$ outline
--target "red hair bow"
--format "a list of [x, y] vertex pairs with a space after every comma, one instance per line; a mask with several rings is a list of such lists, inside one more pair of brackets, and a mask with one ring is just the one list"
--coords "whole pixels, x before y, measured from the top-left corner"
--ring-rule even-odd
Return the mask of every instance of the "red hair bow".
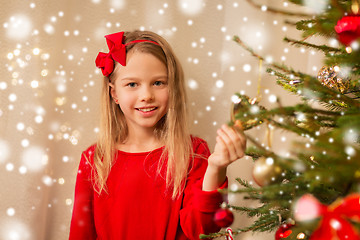
[[95, 61], [97, 67], [101, 68], [103, 75], [108, 77], [112, 72], [114, 69], [114, 60], [118, 62], [123, 66], [127, 65], [126, 64], [126, 47], [124, 43], [123, 45], [124, 32], [120, 32], [108, 35], [105, 36], [109, 50], [109, 53], [107, 53], [99, 52], [99, 53]]
[[354, 193], [356, 194], [351, 194], [346, 197], [335, 202], [328, 206], [321, 204], [316, 198], [309, 194], [302, 196], [298, 201], [295, 207], [295, 219], [298, 221], [306, 221], [321, 217], [321, 219], [318, 228], [311, 234], [310, 240], [338, 239], [355, 240], [360, 239], [360, 234], [352, 225], [348, 220], [351, 220], [360, 224], [360, 194]]
[[145, 39], [135, 40], [130, 42], [126, 44], [123, 44], [124, 38], [124, 32], [117, 32], [119, 33], [115, 33], [108, 35], [105, 36], [109, 50], [109, 53], [107, 53], [99, 52], [97, 57], [95, 61], [97, 68], [101, 68], [103, 75], [109, 77], [109, 75], [113, 72], [114, 68], [114, 61], [115, 61], [119, 62], [122, 66], [126, 66], [126, 46], [132, 44], [140, 42], [148, 42], [152, 43], [156, 45], [160, 45], [158, 43], [150, 40]]

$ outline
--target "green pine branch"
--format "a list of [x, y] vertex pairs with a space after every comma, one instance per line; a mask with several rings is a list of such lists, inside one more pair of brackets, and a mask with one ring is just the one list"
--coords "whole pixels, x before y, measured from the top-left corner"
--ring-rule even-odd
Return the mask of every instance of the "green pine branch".
[[326, 54], [331, 53], [329, 52], [336, 53], [344, 53], [344, 50], [337, 48], [330, 47], [324, 44], [325, 45], [319, 45], [308, 43], [308, 42], [291, 39], [285, 36], [284, 41], [290, 43], [295, 46], [299, 47], [304, 46], [304, 47], [316, 49], [322, 51]]
[[[266, 11], [271, 13], [284, 15], [288, 16], [301, 17], [309, 17], [313, 16], [305, 13], [294, 12], [290, 12], [285, 10], [279, 9], [274, 8], [270, 6], [267, 6]], [[250, 0], [246, 0], [249, 4], [258, 9], [261, 9], [263, 5], [257, 4], [253, 2], [255, 1]]]
[[[262, 232], [270, 231], [280, 224], [279, 222], [279, 218], [277, 215], [273, 214], [268, 214], [261, 217], [255, 221], [253, 225], [248, 227], [235, 229], [232, 230], [234, 235], [241, 233], [253, 231]], [[198, 237], [201, 239], [211, 239], [221, 237], [228, 236], [228, 233], [224, 231], [220, 231], [222, 232], [207, 234], [209, 235], [202, 234]]]

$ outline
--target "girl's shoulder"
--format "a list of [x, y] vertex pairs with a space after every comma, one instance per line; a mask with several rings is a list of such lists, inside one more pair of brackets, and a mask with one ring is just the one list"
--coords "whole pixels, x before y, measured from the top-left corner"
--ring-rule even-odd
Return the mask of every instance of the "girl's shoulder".
[[193, 146], [196, 146], [202, 144], [207, 144], [207, 142], [203, 139], [199, 137], [194, 135], [190, 135]]
[[192, 135], [190, 135], [192, 143], [193, 150], [195, 153], [199, 151], [200, 150], [210, 151], [209, 150], [208, 143], [203, 139], [199, 137]]
[[96, 144], [92, 144], [94, 145], [89, 146], [86, 150], [82, 152], [82, 158], [87, 160], [89, 162], [93, 163], [93, 160], [96, 147]]
[[79, 164], [78, 170], [78, 174], [83, 173], [87, 176], [90, 176], [91, 170], [93, 169], [94, 159], [94, 154], [96, 146], [96, 144], [92, 144], [94, 145], [89, 146], [86, 150], [82, 152]]
[[207, 160], [210, 154], [210, 151], [207, 142], [203, 139], [202, 138], [191, 135], [192, 147], [193, 147], [192, 152], [193, 150], [191, 161], [189, 167], [189, 177], [192, 178], [199, 178], [203, 176], [205, 172], [207, 165]]

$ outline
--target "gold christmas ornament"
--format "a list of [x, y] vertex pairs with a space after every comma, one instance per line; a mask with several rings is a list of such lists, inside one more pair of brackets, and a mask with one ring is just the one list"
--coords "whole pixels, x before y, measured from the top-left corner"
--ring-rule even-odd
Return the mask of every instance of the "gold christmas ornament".
[[[261, 106], [258, 105], [258, 101], [257, 98], [252, 98], [252, 99], [245, 95], [239, 95], [241, 96], [237, 96], [237, 99], [233, 101], [231, 108], [231, 121], [235, 123], [237, 123], [239, 120], [236, 119], [236, 116], [240, 114], [247, 114], [245, 113], [255, 114], [259, 111], [261, 110], [265, 110], [265, 108]], [[243, 130], [246, 130], [261, 124], [263, 123], [263, 119], [253, 118], [255, 119], [240, 120], [241, 124], [240, 124]]]
[[281, 175], [282, 171], [283, 171], [281, 167], [276, 164], [274, 160], [270, 157], [266, 158], [264, 157], [260, 157], [260, 158], [256, 160], [253, 169], [252, 175], [254, 180], [260, 187], [270, 185], [273, 183], [277, 183], [282, 181], [283, 179]]
[[349, 81], [344, 80], [339, 76], [340, 72], [340, 67], [338, 66], [323, 66], [319, 71], [317, 77], [317, 78], [321, 83], [329, 88], [332, 88], [337, 90], [341, 92], [341, 93], [345, 93], [349, 88]]
[[296, 123], [298, 127], [308, 130], [310, 132], [314, 132], [319, 131], [321, 126], [315, 121], [313, 119], [305, 118], [304, 120], [300, 121], [297, 123]]

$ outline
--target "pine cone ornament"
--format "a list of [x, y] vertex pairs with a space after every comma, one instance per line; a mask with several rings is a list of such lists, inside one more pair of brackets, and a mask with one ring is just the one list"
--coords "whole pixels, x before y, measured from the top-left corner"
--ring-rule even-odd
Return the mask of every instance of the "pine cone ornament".
[[321, 83], [329, 88], [332, 88], [337, 90], [341, 92], [341, 93], [345, 93], [349, 88], [349, 81], [345, 80], [340, 77], [339, 78], [340, 68], [337, 66], [323, 66], [319, 71], [317, 77], [318, 79]]

